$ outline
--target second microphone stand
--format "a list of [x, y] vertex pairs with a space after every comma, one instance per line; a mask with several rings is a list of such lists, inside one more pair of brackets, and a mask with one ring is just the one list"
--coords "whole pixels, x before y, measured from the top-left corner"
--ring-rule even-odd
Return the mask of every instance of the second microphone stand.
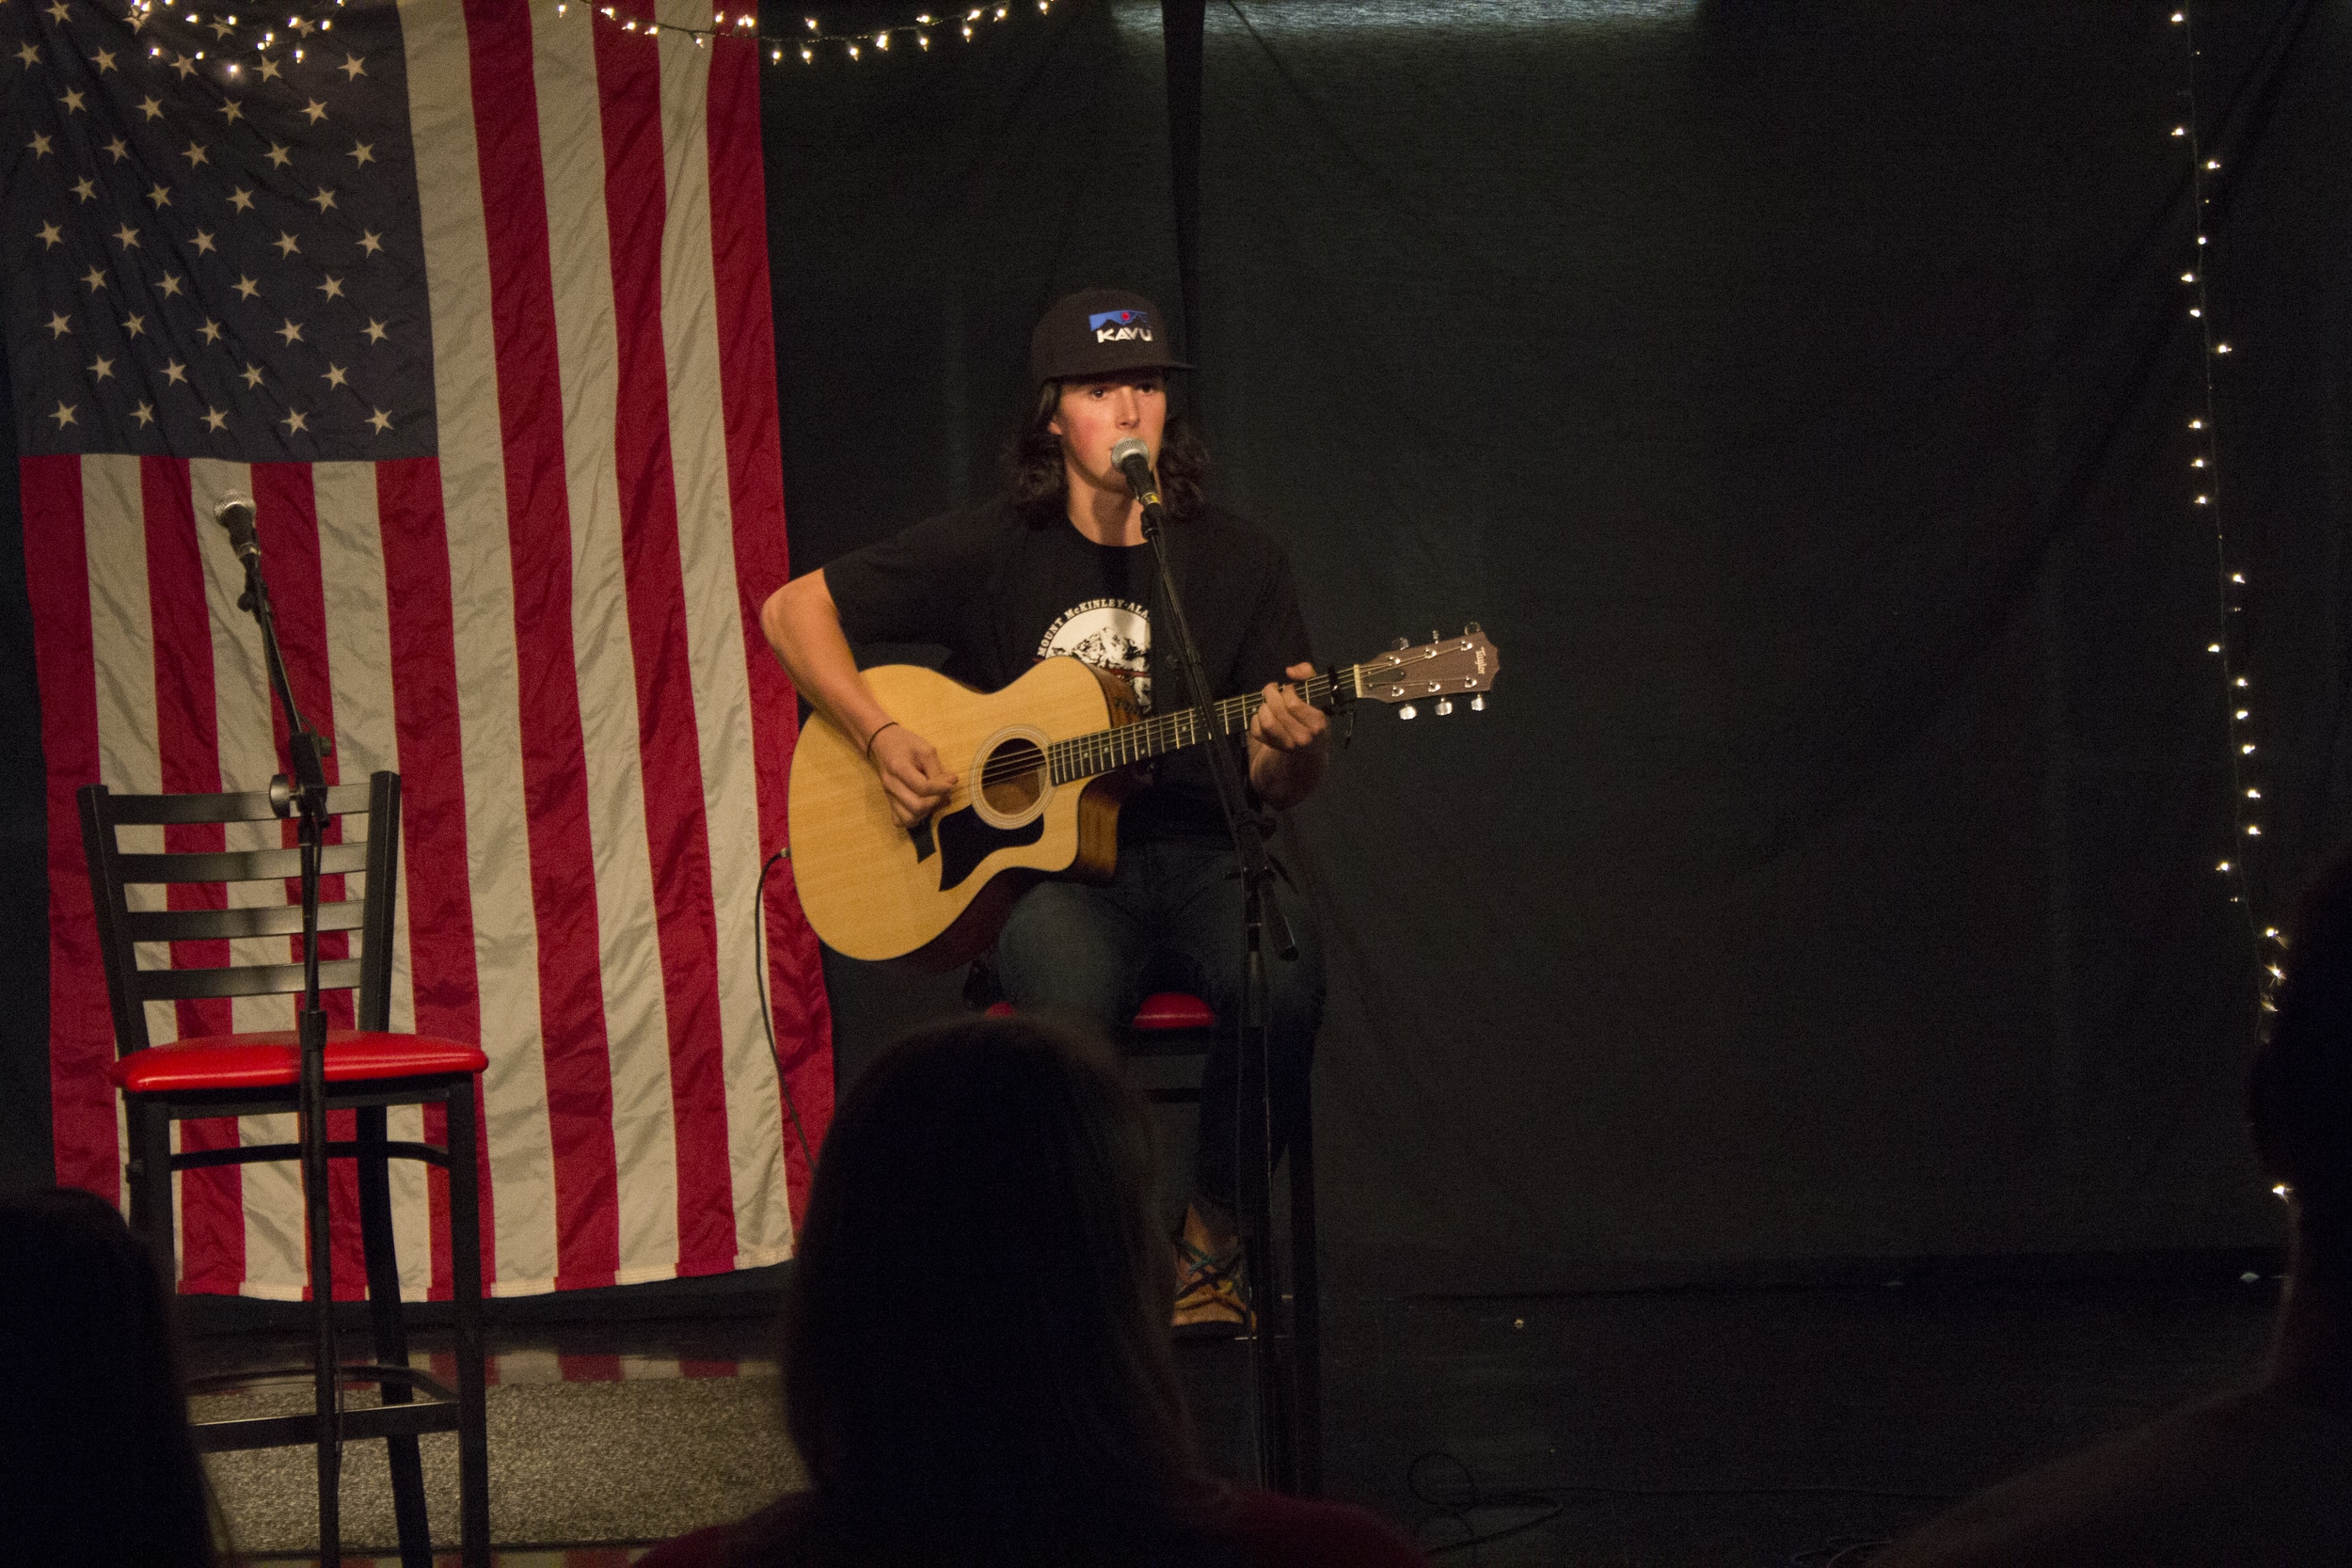
[[340, 1563], [339, 1484], [342, 1451], [340, 1366], [333, 1322], [325, 1067], [327, 1021], [320, 1001], [319, 904], [322, 848], [328, 804], [323, 759], [332, 754], [331, 739], [307, 727], [291, 690], [259, 555], [248, 532], [237, 550], [246, 569], [246, 587], [237, 604], [253, 614], [260, 631], [268, 679], [286, 723], [293, 779], [277, 774], [269, 786], [276, 816], [298, 822], [304, 980], [297, 1014], [298, 1069], [297, 1108], [310, 1283], [314, 1303], [314, 1405], [320, 1425], [316, 1446], [320, 1501], [320, 1560], [324, 1568]]

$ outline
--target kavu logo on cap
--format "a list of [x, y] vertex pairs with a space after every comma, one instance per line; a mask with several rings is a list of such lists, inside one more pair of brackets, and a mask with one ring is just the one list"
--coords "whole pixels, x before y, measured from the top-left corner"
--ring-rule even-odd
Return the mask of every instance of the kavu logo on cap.
[[1130, 341], [1151, 341], [1153, 338], [1148, 311], [1138, 309], [1124, 309], [1092, 313], [1089, 317], [1089, 328], [1097, 343]]

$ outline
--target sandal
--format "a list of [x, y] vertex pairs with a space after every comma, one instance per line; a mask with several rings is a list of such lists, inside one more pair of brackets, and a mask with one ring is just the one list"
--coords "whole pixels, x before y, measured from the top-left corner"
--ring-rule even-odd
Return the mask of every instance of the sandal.
[[1180, 1337], [1205, 1338], [1244, 1338], [1254, 1332], [1254, 1314], [1242, 1287], [1243, 1252], [1239, 1243], [1216, 1255], [1208, 1254], [1179, 1236], [1175, 1243], [1180, 1262], [1180, 1275], [1173, 1311], [1173, 1325]]

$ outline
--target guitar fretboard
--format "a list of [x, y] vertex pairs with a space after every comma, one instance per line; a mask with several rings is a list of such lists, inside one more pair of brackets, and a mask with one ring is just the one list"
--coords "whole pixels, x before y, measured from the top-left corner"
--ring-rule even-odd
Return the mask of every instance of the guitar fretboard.
[[[1214, 738], [1244, 734], [1263, 700], [1263, 690], [1142, 720], [1050, 744], [1047, 749], [1051, 780], [1057, 784], [1090, 777]], [[1357, 666], [1327, 674], [1319, 674], [1295, 684], [1306, 701], [1319, 707], [1330, 706], [1336, 688], [1360, 697], [1363, 686]]]

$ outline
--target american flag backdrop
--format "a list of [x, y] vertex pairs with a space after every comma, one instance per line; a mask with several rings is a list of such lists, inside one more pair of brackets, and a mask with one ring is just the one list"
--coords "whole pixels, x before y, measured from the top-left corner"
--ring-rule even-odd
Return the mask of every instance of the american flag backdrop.
[[[282, 736], [215, 503], [249, 492], [296, 696], [347, 781], [386, 767], [404, 775], [404, 858], [392, 1022], [484, 1045], [485, 1274], [506, 1294], [729, 1271], [787, 1257], [806, 1159], [832, 1109], [829, 1022], [815, 941], [780, 870], [765, 901], [775, 1051], [762, 1029], [754, 917], [762, 857], [782, 845], [794, 699], [757, 631], [758, 603], [787, 574], [754, 40], [642, 30], [556, 0], [300, 0], [300, 15], [100, 0], [0, 0], [0, 298], [12, 378], [48, 782], [53, 1096], [58, 1180], [120, 1199], [122, 1132], [103, 1067], [114, 1050], [72, 792], [92, 779], [125, 791], [257, 789], [281, 768]], [[305, 1281], [297, 1170], [268, 1164], [181, 1176], [182, 1289], [294, 1298]], [[447, 1293], [446, 1178], [394, 1166], [405, 1293]], [[155, 1038], [291, 1024], [283, 998], [153, 1006]], [[288, 1117], [182, 1123], [183, 1148], [290, 1139]], [[338, 1197], [338, 1291], [361, 1289], [346, 1172]], [[634, 19], [710, 28], [707, 5], [640, 1]], [[411, 1107], [394, 1111], [393, 1137], [440, 1134]], [[174, 828], [154, 847], [246, 847]]]

